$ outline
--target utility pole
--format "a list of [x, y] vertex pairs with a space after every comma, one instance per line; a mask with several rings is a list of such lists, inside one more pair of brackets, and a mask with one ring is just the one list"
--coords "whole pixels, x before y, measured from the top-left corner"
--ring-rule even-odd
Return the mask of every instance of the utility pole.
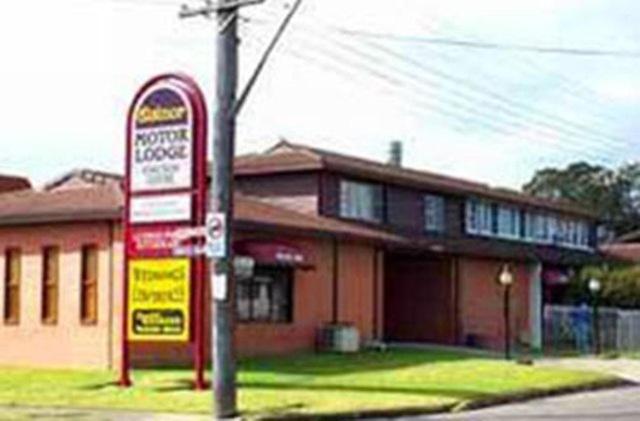
[[218, 28], [216, 38], [216, 77], [213, 137], [213, 146], [211, 150], [212, 173], [211, 178], [209, 214], [223, 215], [226, 227], [224, 231], [224, 253], [211, 259], [210, 269], [212, 300], [211, 304], [212, 336], [212, 345], [214, 413], [217, 419], [231, 418], [237, 416], [236, 387], [236, 365], [234, 341], [235, 291], [232, 244], [233, 198], [233, 169], [236, 117], [254, 85], [266, 62], [300, 4], [302, 0], [297, 0], [278, 29], [273, 39], [267, 48], [239, 98], [236, 98], [238, 71], [238, 40], [237, 33], [238, 11], [240, 7], [262, 3], [265, 0], [220, 0], [214, 4], [211, 0], [205, 0], [205, 5], [199, 8], [193, 8], [183, 5], [179, 17], [184, 18], [197, 16], [216, 17]]

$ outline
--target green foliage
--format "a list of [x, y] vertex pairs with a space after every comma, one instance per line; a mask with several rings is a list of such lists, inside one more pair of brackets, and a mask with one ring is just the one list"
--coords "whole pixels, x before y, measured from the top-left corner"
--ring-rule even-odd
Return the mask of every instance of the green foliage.
[[534, 176], [523, 188], [526, 193], [540, 197], [565, 200], [584, 208], [594, 210], [605, 222], [605, 226], [616, 234], [620, 235], [640, 228], [640, 163], [634, 163], [623, 166], [616, 170], [583, 162], [576, 162], [563, 169], [547, 168], [537, 171]]
[[635, 309], [640, 308], [640, 265], [607, 265], [603, 266], [588, 266], [582, 269], [578, 275], [571, 282], [569, 296], [572, 303], [587, 302], [592, 303], [593, 297], [588, 288], [588, 281], [593, 278], [598, 279], [601, 283], [601, 290], [598, 295], [599, 305], [606, 306], [630, 309]]

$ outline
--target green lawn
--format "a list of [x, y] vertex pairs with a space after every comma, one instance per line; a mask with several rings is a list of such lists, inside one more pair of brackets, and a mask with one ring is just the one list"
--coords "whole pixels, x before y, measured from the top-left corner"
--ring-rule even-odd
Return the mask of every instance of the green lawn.
[[[451, 404], [461, 403], [534, 389], [545, 390], [607, 380], [601, 375], [519, 365], [498, 360], [440, 351], [393, 350], [386, 352], [365, 352], [355, 355], [320, 354], [281, 358], [248, 359], [240, 362], [239, 383], [239, 406], [244, 415], [268, 415], [288, 413], [321, 413], [363, 410], [402, 408], [430, 408]], [[134, 371], [135, 386], [129, 389], [121, 389], [113, 384], [115, 377], [113, 373], [93, 371], [36, 370], [5, 368], [0, 370], [0, 405], [35, 405], [130, 409], [192, 413], [207, 413], [211, 407], [210, 393], [190, 391], [191, 374], [188, 370], [171, 369]]]

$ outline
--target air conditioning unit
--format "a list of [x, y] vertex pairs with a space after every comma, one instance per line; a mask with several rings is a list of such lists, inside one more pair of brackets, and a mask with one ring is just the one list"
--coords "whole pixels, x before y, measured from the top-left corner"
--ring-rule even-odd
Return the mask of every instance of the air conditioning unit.
[[321, 350], [334, 352], [349, 353], [358, 352], [360, 348], [360, 337], [358, 329], [355, 326], [347, 324], [332, 324], [321, 327], [319, 334], [319, 347]]

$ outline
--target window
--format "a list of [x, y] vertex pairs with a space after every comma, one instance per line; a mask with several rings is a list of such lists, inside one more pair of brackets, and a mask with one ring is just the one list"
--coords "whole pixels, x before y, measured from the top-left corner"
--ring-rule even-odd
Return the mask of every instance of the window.
[[97, 323], [98, 291], [98, 250], [96, 246], [92, 245], [86, 245], [82, 247], [81, 258], [81, 281], [80, 312], [81, 322], [85, 324], [93, 324]]
[[340, 217], [349, 218], [373, 222], [382, 222], [382, 187], [378, 185], [352, 181], [342, 180], [340, 186]]
[[44, 324], [53, 324], [57, 323], [58, 313], [58, 296], [59, 274], [59, 247], [44, 247], [42, 255], [42, 294], [41, 319]]
[[520, 210], [515, 207], [501, 205], [498, 207], [497, 220], [497, 232], [498, 236], [506, 238], [520, 238]]
[[534, 212], [527, 212], [525, 215], [525, 239], [539, 243], [545, 243], [550, 241], [549, 217], [543, 214]]
[[8, 324], [18, 324], [20, 317], [20, 293], [21, 271], [21, 253], [19, 249], [10, 249], [5, 251], [5, 277], [4, 300], [4, 321]]
[[472, 199], [466, 202], [466, 227], [467, 233], [473, 234], [492, 235], [493, 233], [493, 207], [490, 202]]
[[287, 323], [292, 321], [292, 281], [293, 271], [289, 268], [256, 266], [253, 277], [243, 280], [239, 279], [237, 286], [237, 309], [238, 319], [243, 322]]
[[584, 248], [591, 248], [590, 242], [591, 232], [588, 222], [580, 221], [578, 224], [578, 239], [577, 246]]
[[426, 231], [437, 232], [443, 232], [445, 227], [445, 201], [443, 197], [429, 194], [424, 196], [424, 224]]

